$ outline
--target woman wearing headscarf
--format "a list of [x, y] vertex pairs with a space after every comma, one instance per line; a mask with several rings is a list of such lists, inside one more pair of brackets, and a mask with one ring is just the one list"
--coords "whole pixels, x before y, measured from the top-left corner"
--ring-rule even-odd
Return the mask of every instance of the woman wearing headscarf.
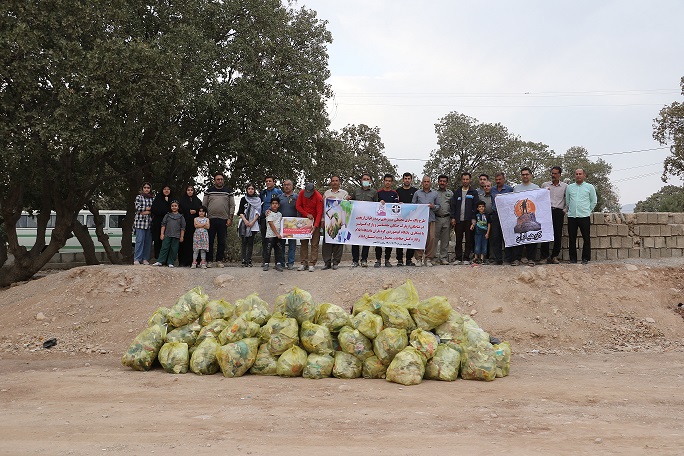
[[184, 241], [180, 243], [178, 257], [179, 267], [189, 267], [192, 263], [194, 226], [194, 220], [198, 215], [199, 208], [202, 206], [202, 202], [195, 194], [194, 186], [187, 184], [184, 194], [179, 198], [180, 211], [186, 222], [186, 228], [184, 237]]
[[258, 222], [261, 211], [262, 200], [256, 192], [254, 185], [247, 183], [246, 190], [246, 194], [241, 198], [238, 211], [238, 215], [240, 219], [238, 226], [238, 231], [241, 241], [242, 267], [252, 267], [252, 257], [254, 238], [254, 234], [259, 232], [260, 228]]
[[151, 211], [153, 216], [152, 221], [152, 239], [154, 246], [154, 256], [156, 260], [158, 258], [162, 247], [162, 240], [160, 239], [162, 222], [165, 215], [171, 211], [171, 190], [169, 185], [164, 185], [159, 193], [154, 198]]

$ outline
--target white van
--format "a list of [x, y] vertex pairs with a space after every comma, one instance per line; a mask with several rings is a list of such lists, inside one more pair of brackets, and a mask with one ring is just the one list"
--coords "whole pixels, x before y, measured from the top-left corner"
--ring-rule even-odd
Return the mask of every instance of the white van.
[[[100, 210], [100, 216], [103, 221], [103, 232], [109, 236], [109, 243], [114, 251], [119, 251], [121, 247], [122, 235], [122, 226], [126, 211], [118, 210]], [[29, 249], [35, 244], [37, 229], [37, 225], [36, 214], [31, 215], [27, 212], [23, 212], [16, 225], [16, 230], [18, 238], [19, 244]], [[94, 216], [88, 211], [79, 211], [78, 220], [88, 228], [95, 247], [95, 252], [104, 252], [104, 248], [97, 238], [95, 231], [95, 225]], [[83, 249], [76, 237], [72, 236], [67, 240], [66, 245], [59, 250], [59, 253], [76, 253], [83, 252]], [[46, 246], [50, 241], [51, 234], [55, 223], [56, 215], [53, 211], [48, 222], [45, 237]]]

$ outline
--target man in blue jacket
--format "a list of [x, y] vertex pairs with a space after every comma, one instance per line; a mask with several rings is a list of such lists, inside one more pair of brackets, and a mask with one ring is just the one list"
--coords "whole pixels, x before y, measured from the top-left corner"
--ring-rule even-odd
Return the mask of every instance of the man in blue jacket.
[[[470, 260], [470, 256], [473, 246], [473, 234], [471, 227], [475, 220], [476, 204], [479, 199], [477, 190], [471, 188], [471, 173], [465, 172], [461, 174], [461, 180], [462, 184], [461, 188], [455, 190], [450, 202], [451, 224], [455, 231], [456, 237], [455, 251], [456, 259], [455, 264], [468, 264]], [[465, 236], [465, 251], [463, 248], [463, 239]]]

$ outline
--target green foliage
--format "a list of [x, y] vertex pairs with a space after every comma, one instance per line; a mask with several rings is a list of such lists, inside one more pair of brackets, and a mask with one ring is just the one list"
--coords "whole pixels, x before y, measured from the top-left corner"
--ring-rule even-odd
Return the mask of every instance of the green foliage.
[[[665, 158], [662, 180], [667, 183], [667, 176], [671, 175], [680, 177], [684, 176], [684, 103], [674, 102], [671, 105], [663, 107], [660, 111], [658, 117], [654, 119], [653, 130], [653, 138], [663, 145], [670, 144], [670, 151], [671, 155]], [[684, 77], [680, 79], [681, 94], [684, 95]]]
[[645, 200], [637, 202], [634, 211], [637, 212], [684, 212], [684, 187], [671, 185], [667, 185], [651, 195]]

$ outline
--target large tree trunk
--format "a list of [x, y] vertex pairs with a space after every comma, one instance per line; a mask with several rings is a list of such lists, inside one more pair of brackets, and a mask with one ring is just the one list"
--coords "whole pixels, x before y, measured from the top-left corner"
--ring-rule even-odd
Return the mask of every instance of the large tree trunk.
[[87, 227], [82, 224], [76, 219], [72, 224], [72, 231], [82, 246], [85, 259], [87, 265], [96, 265], [100, 264], [96, 256], [95, 247]]
[[140, 185], [131, 179], [129, 179], [128, 197], [126, 199], [126, 215], [122, 224], [122, 242], [121, 253], [124, 264], [133, 262], [133, 238], [132, 234], [135, 215], [135, 198], [138, 193], [137, 187]]
[[121, 264], [121, 261], [117, 253], [113, 251], [109, 242], [109, 236], [104, 232], [104, 228], [101, 221], [99, 211], [99, 209], [92, 201], [87, 203], [87, 206], [91, 213], [93, 214], [95, 223], [95, 229], [98, 241], [101, 243], [109, 260], [113, 264]]

